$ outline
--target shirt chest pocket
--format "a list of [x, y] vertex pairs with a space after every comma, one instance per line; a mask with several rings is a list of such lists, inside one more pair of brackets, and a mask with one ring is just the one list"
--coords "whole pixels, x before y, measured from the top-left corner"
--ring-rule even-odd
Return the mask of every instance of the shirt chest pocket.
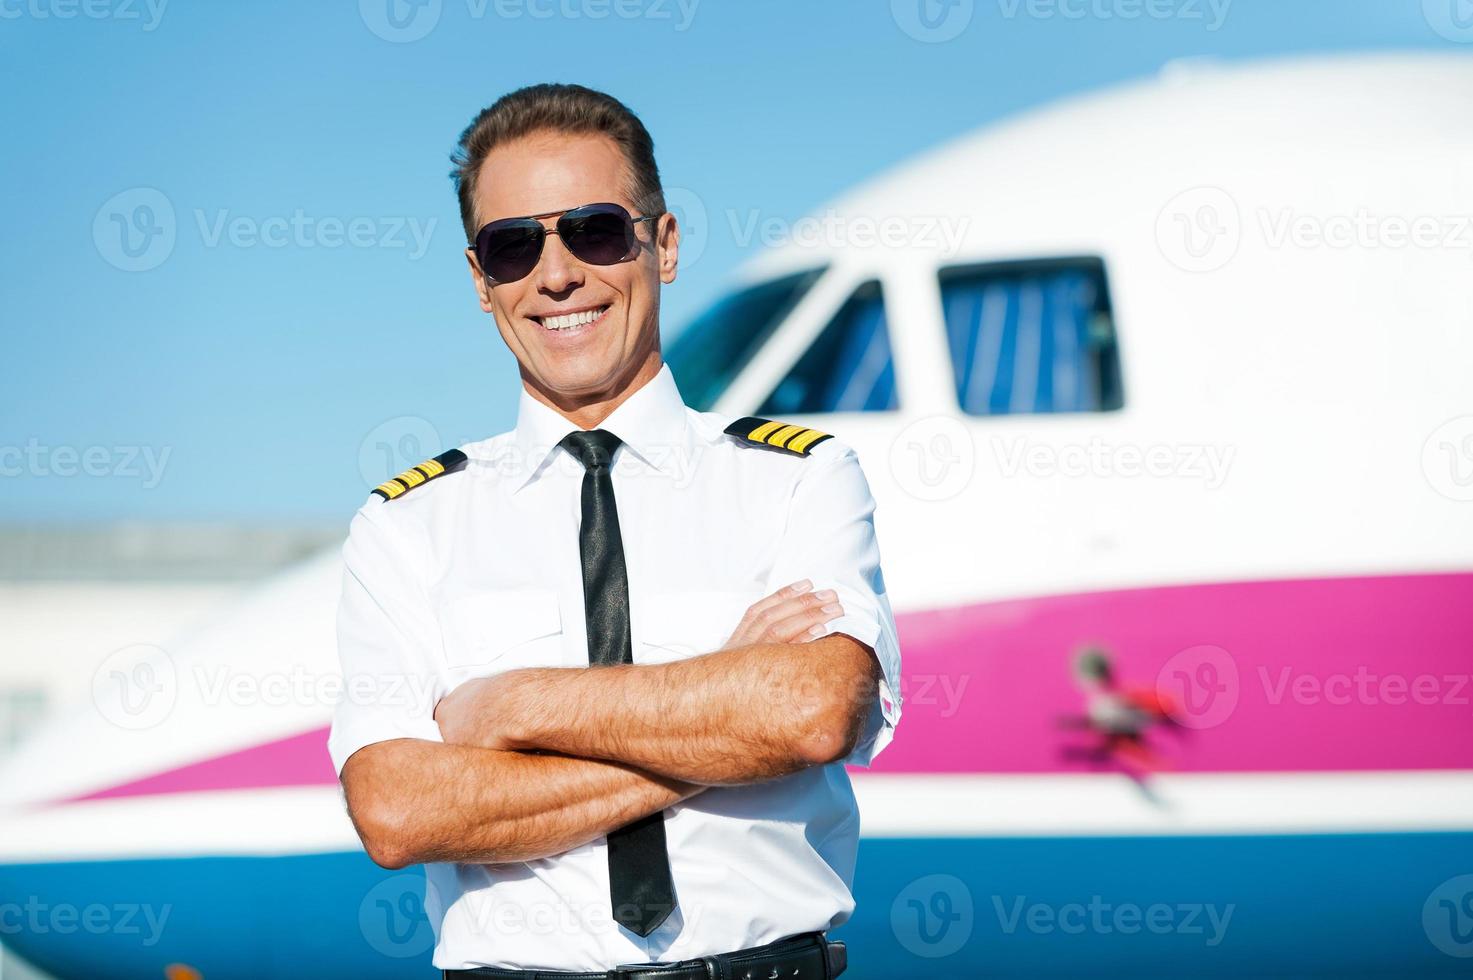
[[446, 608], [443, 621], [444, 651], [448, 666], [488, 674], [519, 667], [560, 665], [562, 657], [562, 624], [557, 593], [549, 590], [499, 590], [470, 593], [451, 601]]
[[646, 597], [640, 631], [640, 642], [636, 649], [636, 663], [659, 663], [675, 661], [716, 651], [726, 643], [750, 606], [762, 598], [762, 593], [747, 591], [688, 591], [654, 593]]

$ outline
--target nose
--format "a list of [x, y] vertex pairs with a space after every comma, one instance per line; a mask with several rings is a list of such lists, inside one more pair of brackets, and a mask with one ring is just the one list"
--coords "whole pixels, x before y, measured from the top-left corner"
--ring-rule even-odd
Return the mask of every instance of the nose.
[[573, 288], [583, 284], [584, 278], [582, 264], [567, 250], [560, 236], [549, 230], [535, 274], [539, 290], [550, 293], [564, 293]]

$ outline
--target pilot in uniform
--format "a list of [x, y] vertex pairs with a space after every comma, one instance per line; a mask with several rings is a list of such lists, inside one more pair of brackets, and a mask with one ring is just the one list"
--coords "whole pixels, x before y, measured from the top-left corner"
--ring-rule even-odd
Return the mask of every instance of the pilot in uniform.
[[[346, 547], [338, 636], [346, 686], [404, 676], [416, 697], [344, 697], [336, 711], [328, 745], [337, 772], [363, 746], [390, 739], [443, 740], [434, 705], [465, 682], [528, 667], [586, 668], [600, 662], [664, 665], [719, 650], [752, 603], [797, 580], [836, 594], [843, 613], [826, 624], [826, 633], [845, 633], [872, 649], [882, 674], [855, 747], [845, 758], [764, 781], [708, 787], [645, 820], [554, 856], [497, 864], [427, 863], [425, 910], [437, 936], [433, 963], [449, 976], [517, 976], [506, 969], [667, 978], [777, 976], [822, 980], [842, 970], [843, 947], [822, 935], [850, 917], [860, 816], [844, 764], [865, 765], [889, 742], [900, 715], [900, 654], [873, 524], [874, 500], [854, 450], [839, 438], [801, 425], [695, 411], [685, 405], [667, 363], [589, 434], [523, 390], [514, 430], [440, 455], [381, 485], [355, 515]], [[618, 916], [621, 893], [660, 910], [651, 916]], [[608, 552], [622, 549], [622, 576], [610, 573]], [[626, 964], [663, 964], [657, 969], [607, 971]], [[602, 544], [584, 536], [597, 523]]]

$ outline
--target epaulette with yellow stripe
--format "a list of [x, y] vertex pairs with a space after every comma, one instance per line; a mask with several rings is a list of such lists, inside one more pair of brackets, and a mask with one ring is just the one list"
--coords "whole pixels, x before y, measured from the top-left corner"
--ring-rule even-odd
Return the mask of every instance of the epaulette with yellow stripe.
[[467, 460], [466, 454], [458, 449], [452, 449], [420, 464], [386, 481], [372, 491], [385, 500], [392, 500], [444, 474], [455, 471], [463, 467]]
[[809, 427], [756, 417], [739, 418], [724, 429], [725, 433], [737, 436], [751, 444], [774, 449], [800, 456], [807, 456], [814, 446], [834, 436]]

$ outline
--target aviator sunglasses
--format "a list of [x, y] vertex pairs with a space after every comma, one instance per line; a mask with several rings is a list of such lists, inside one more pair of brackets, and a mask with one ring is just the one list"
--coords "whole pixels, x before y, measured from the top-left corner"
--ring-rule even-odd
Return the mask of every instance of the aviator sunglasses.
[[[477, 234], [473, 248], [483, 273], [495, 283], [508, 283], [524, 278], [538, 265], [547, 234], [557, 234], [571, 254], [581, 261], [593, 265], [612, 265], [630, 258], [636, 249], [635, 225], [640, 222], [658, 220], [656, 215], [632, 217], [626, 209], [616, 203], [594, 203], [562, 211], [496, 220], [484, 225]], [[555, 229], [545, 229], [540, 220], [558, 215]]]

